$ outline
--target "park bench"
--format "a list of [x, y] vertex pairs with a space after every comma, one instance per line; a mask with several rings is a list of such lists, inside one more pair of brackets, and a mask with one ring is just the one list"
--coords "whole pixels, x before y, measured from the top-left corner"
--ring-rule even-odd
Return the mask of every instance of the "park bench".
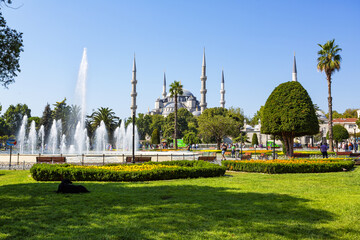
[[342, 155], [345, 156], [343, 155], [351, 156], [349, 155], [353, 152], [339, 152], [335, 153], [339, 156]]
[[352, 153], [351, 152], [350, 157], [359, 157], [360, 155], [360, 153], [356, 152], [357, 153]]
[[251, 154], [244, 153], [246, 154], [242, 156], [241, 155], [241, 160], [250, 160], [251, 158]]
[[39, 163], [66, 163], [66, 158], [64, 157], [55, 157], [39, 156], [41, 157], [36, 157], [36, 162]]
[[[151, 157], [135, 157], [135, 162], [149, 162], [151, 161]], [[126, 157], [126, 162], [132, 162], [132, 157]]]
[[200, 156], [199, 155], [198, 160], [209, 161], [214, 161], [216, 158], [216, 156]]
[[293, 157], [296, 158], [309, 158], [310, 156], [310, 154], [304, 153], [293, 153]]

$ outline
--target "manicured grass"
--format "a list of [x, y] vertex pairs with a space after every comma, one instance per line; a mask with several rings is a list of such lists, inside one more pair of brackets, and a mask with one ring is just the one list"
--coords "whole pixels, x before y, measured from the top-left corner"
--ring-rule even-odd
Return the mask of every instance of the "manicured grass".
[[84, 185], [92, 193], [75, 195], [65, 194], [55, 194], [59, 182], [37, 182], [31, 178], [29, 171], [0, 171], [0, 239], [178, 239], [360, 239], [360, 169], [356, 167], [354, 171], [346, 172], [311, 174], [278, 174], [272, 175], [253, 173], [241, 173], [227, 172], [225, 177], [129, 183], [121, 182], [116, 183], [88, 182], [75, 183]]

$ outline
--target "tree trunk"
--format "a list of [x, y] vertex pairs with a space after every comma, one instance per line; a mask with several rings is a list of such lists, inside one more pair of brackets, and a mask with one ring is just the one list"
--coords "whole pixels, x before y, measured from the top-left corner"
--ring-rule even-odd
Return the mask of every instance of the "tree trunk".
[[174, 127], [174, 132], [175, 130], [174, 134], [175, 144], [175, 149], [178, 149], [177, 140], [177, 94], [175, 94], [175, 112]]
[[284, 135], [282, 136], [285, 147], [286, 152], [286, 156], [289, 157], [293, 157], [293, 151], [294, 137], [291, 135], [282, 134]]
[[327, 73], [328, 89], [328, 102], [329, 120], [328, 124], [329, 132], [329, 151], [334, 151], [333, 144], [333, 130], [332, 125], [333, 127], [332, 107], [332, 103], [331, 88], [331, 73]]

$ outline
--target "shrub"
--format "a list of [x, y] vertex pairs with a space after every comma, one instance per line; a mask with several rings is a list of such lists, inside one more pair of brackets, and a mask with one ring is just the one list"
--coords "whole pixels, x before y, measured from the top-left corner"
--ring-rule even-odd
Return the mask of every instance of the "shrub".
[[336, 159], [322, 160], [318, 159], [312, 160], [308, 159], [294, 160], [280, 160], [279, 159], [266, 161], [260, 160], [234, 161], [228, 160], [222, 162], [222, 165], [226, 167], [228, 170], [250, 172], [257, 172], [274, 174], [277, 173], [311, 173], [330, 172], [343, 171], [344, 169], [349, 170], [354, 167], [354, 162], [350, 160], [334, 160]]
[[127, 165], [119, 164], [110, 164], [102, 167], [90, 166], [84, 166], [65, 164], [34, 164], [30, 171], [33, 178], [38, 181], [58, 181], [65, 178], [75, 181], [140, 181], [163, 180], [184, 178], [215, 177], [223, 176], [227, 168], [202, 161], [183, 161], [151, 162], [140, 164]]

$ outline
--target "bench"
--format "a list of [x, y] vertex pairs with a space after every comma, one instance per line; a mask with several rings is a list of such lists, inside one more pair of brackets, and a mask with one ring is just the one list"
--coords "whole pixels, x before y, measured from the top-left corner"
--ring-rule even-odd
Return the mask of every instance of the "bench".
[[350, 157], [359, 157], [360, 155], [360, 153], [356, 152], [357, 153], [352, 153], [351, 152]]
[[216, 156], [200, 156], [199, 155], [198, 160], [209, 161], [214, 161], [216, 158]]
[[293, 157], [296, 158], [309, 158], [310, 156], [310, 154], [304, 153], [293, 153]]
[[[149, 162], [151, 161], [151, 157], [135, 157], [135, 162]], [[126, 162], [132, 162], [132, 157], [126, 157]]]
[[241, 155], [241, 160], [250, 160], [251, 158], [251, 154], [249, 155], [250, 154], [246, 154], [242, 156]]
[[39, 163], [66, 163], [66, 158], [64, 157], [36, 157], [36, 162]]
[[336, 153], [339, 157], [339, 155], [344, 155], [351, 156], [349, 155], [353, 152], [338, 152]]

